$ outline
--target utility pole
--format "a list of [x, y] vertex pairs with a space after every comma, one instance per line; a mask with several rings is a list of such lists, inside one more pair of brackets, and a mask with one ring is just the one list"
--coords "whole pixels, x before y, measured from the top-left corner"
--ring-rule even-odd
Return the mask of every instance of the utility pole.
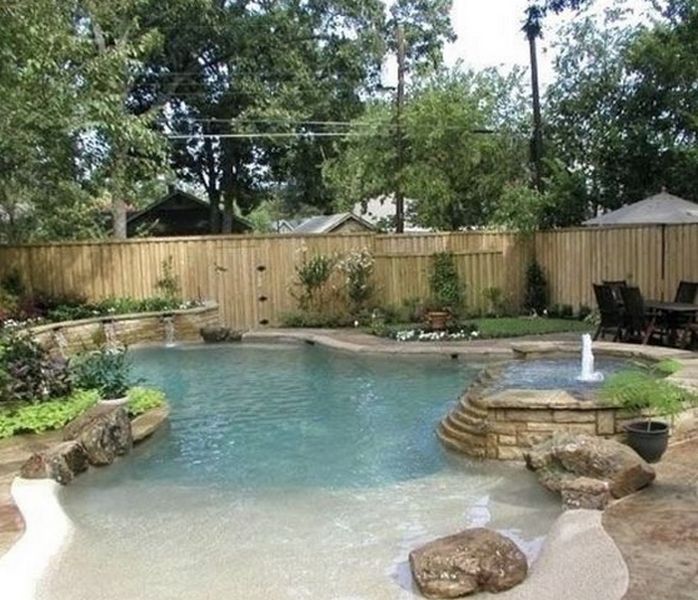
[[401, 24], [397, 29], [397, 47], [398, 79], [396, 103], [396, 135], [397, 167], [395, 177], [396, 227], [396, 233], [400, 234], [404, 233], [404, 202], [403, 179], [404, 157], [404, 137], [403, 124], [405, 93], [406, 54], [404, 30]]
[[530, 53], [532, 93], [533, 105], [533, 128], [532, 151], [532, 158], [534, 173], [534, 185], [536, 190], [541, 193], [543, 192], [543, 181], [542, 166], [543, 144], [542, 124], [539, 83], [536, 41], [536, 36], [527, 31]]

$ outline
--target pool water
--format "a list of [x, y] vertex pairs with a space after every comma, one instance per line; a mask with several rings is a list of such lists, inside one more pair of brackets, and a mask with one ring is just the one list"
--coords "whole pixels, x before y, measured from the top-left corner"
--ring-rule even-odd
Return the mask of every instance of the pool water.
[[410, 549], [434, 538], [485, 522], [513, 536], [530, 556], [537, 554], [546, 531], [559, 513], [559, 500], [545, 492], [522, 467], [497, 463], [476, 463], [443, 450], [433, 433], [436, 425], [481, 367], [442, 357], [396, 357], [347, 354], [309, 346], [258, 346], [244, 345], [140, 349], [132, 353], [136, 374], [147, 383], [165, 389], [172, 408], [169, 426], [109, 468], [92, 470], [61, 491], [61, 500], [75, 527], [74, 535], [39, 586], [39, 597], [46, 600], [153, 599], [374, 599], [415, 597], [406, 560]]
[[[603, 382], [582, 382], [577, 380], [581, 370], [581, 361], [579, 357], [562, 357], [541, 359], [511, 361], [498, 373], [496, 379], [491, 386], [493, 390], [514, 389], [563, 389], [571, 392], [582, 393], [599, 388]], [[600, 371], [605, 377], [624, 368], [628, 368], [631, 364], [625, 359], [602, 357], [596, 357], [594, 371]]]

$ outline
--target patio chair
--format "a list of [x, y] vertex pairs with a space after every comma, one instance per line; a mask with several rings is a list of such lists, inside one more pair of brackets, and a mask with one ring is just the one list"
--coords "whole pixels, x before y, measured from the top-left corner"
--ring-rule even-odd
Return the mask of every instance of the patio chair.
[[622, 306], [623, 301], [620, 289], [627, 286], [627, 282], [624, 280], [603, 280], [602, 284], [607, 286], [611, 288], [614, 297], [619, 305]]
[[594, 341], [600, 337], [604, 340], [606, 333], [610, 330], [616, 331], [612, 341], [617, 341], [621, 338], [623, 330], [623, 312], [610, 286], [604, 285], [593, 284], [594, 291], [600, 315], [600, 322], [594, 337]]
[[639, 340], [644, 344], [654, 337], [662, 339], [666, 330], [665, 324], [659, 320], [659, 315], [648, 313], [645, 307], [644, 299], [638, 286], [627, 286], [620, 289], [624, 305], [623, 326], [626, 340]]
[[698, 295], [698, 282], [682, 281], [679, 282], [674, 301], [678, 303], [684, 303], [691, 304], [695, 303]]

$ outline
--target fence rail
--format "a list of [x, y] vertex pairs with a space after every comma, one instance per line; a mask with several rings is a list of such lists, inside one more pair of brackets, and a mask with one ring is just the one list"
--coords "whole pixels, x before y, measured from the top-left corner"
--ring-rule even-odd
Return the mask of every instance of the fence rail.
[[517, 306], [524, 300], [526, 266], [536, 257], [549, 280], [551, 304], [593, 305], [591, 282], [607, 279], [626, 279], [639, 285], [647, 297], [671, 298], [680, 279], [698, 280], [698, 225], [597, 229], [574, 229], [540, 233], [534, 236], [481, 232], [393, 235], [357, 234], [300, 236], [282, 235], [199, 237], [35, 244], [0, 248], [0, 276], [17, 268], [30, 290], [59, 294], [76, 294], [95, 300], [111, 296], [147, 297], [156, 293], [156, 283], [163, 276], [162, 264], [170, 257], [184, 297], [216, 300], [221, 306], [223, 322], [237, 328], [279, 324], [282, 315], [297, 306], [291, 291], [299, 252], [305, 247], [309, 253], [339, 254], [365, 248], [375, 256], [376, 304], [399, 304], [406, 299], [427, 297], [430, 260], [433, 252], [450, 251], [455, 255], [458, 271], [466, 285], [466, 302], [471, 309], [487, 308], [483, 290], [497, 286]]

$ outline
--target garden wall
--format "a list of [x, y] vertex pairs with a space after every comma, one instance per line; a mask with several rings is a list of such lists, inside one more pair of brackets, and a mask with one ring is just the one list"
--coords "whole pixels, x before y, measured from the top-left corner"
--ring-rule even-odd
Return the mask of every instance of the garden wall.
[[201, 341], [200, 328], [219, 325], [219, 311], [216, 303], [210, 303], [204, 306], [191, 309], [149, 313], [117, 315], [112, 318], [101, 317], [36, 326], [31, 329], [34, 338], [44, 347], [70, 354], [100, 347], [105, 341], [107, 337], [113, 335], [115, 341], [128, 346], [140, 343], [163, 343], [166, 339], [168, 326], [167, 321], [171, 319], [175, 341]]

